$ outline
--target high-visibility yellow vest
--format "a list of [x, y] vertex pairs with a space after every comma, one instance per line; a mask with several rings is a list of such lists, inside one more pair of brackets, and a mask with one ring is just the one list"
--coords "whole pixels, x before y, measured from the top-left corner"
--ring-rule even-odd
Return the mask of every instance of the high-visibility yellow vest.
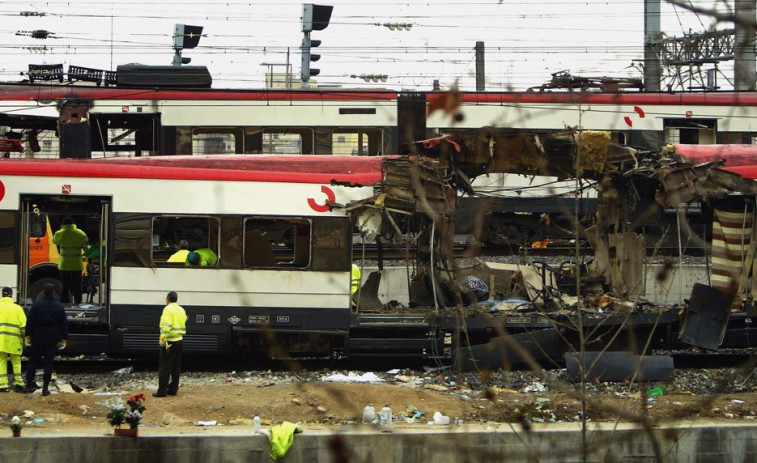
[[354, 294], [358, 289], [360, 285], [361, 281], [361, 273], [360, 268], [356, 264], [352, 264], [351, 277], [351, 294]]
[[3, 297], [0, 301], [0, 352], [20, 355], [23, 350], [26, 321], [26, 316], [22, 307], [14, 303], [11, 297]]
[[58, 265], [59, 270], [68, 271], [83, 271], [83, 250], [87, 247], [88, 239], [85, 233], [81, 230], [77, 228], [75, 224], [65, 224], [53, 235], [53, 242], [60, 247], [60, 259]]
[[181, 306], [176, 303], [169, 303], [163, 310], [160, 320], [160, 339], [169, 342], [181, 341], [186, 333], [186, 324], [187, 316], [185, 311]]

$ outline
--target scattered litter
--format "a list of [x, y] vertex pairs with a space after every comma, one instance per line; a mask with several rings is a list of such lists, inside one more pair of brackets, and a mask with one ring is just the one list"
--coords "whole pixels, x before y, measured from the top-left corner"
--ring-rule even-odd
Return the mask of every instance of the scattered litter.
[[24, 410], [23, 412], [23, 416], [26, 418], [31, 418], [34, 416], [34, 412], [30, 410]]
[[742, 404], [745, 402], [742, 400], [734, 399], [732, 402], [732, 403], [737, 404]]
[[133, 371], [133, 367], [131, 366], [123, 368], [114, 371], [111, 373], [118, 375], [122, 375], [131, 374]]
[[433, 423], [436, 425], [448, 425], [450, 422], [450, 417], [442, 414], [443, 413], [436, 411], [433, 416], [434, 420]]
[[322, 381], [327, 382], [354, 382], [363, 383], [384, 382], [384, 380], [378, 377], [375, 373], [369, 372], [359, 375], [351, 372], [347, 375], [341, 374], [333, 374], [322, 378]]
[[83, 404], [79, 406], [79, 409], [82, 411], [82, 415], [86, 415], [88, 412], [90, 407], [87, 405]]
[[36, 424], [40, 424], [44, 422], [45, 420], [41, 418], [34, 418], [33, 421]]
[[399, 369], [392, 369], [386, 372], [386, 373], [390, 375], [395, 375], [399, 374], [401, 370]]
[[534, 382], [524, 388], [522, 392], [542, 392], [546, 391], [546, 387], [542, 384], [538, 382]]
[[99, 396], [120, 396], [121, 394], [122, 393], [114, 392], [97, 392], [92, 395]]
[[659, 385], [654, 387], [647, 390], [647, 395], [652, 396], [661, 396], [666, 394], [667, 393], [667, 389], [663, 385]]
[[438, 391], [446, 391], [449, 389], [445, 386], [444, 386], [436, 384], [425, 384], [424, 383], [423, 388]]
[[211, 421], [198, 421], [197, 425], [200, 426], [215, 426], [217, 425], [217, 421], [215, 420]]
[[84, 389], [71, 381], [70, 380], [68, 384], [75, 393], [81, 393]]

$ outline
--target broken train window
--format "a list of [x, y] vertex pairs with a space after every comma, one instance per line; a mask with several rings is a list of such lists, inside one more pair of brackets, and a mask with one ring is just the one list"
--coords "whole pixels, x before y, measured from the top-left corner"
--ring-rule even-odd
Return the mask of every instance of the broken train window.
[[307, 268], [310, 263], [311, 224], [309, 220], [300, 218], [264, 217], [253, 217], [245, 220], [244, 227], [244, 265], [248, 267], [256, 267], [269, 268], [284, 267]]

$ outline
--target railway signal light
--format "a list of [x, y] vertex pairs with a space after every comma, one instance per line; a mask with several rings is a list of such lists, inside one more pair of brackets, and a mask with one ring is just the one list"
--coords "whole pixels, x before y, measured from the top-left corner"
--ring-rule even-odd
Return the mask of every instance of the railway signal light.
[[321, 40], [311, 39], [310, 34], [313, 30], [318, 31], [325, 29], [328, 26], [333, 9], [333, 6], [325, 5], [303, 4], [302, 27], [303, 36], [301, 50], [302, 54], [301, 63], [301, 78], [302, 88], [306, 87], [311, 76], [316, 76], [320, 74], [320, 69], [310, 67], [311, 62], [319, 61], [322, 55], [311, 53], [311, 49], [321, 46]]
[[175, 24], [174, 41], [173, 47], [175, 51], [174, 59], [172, 64], [175, 66], [179, 66], [182, 64], [187, 64], [191, 62], [191, 58], [181, 58], [181, 49], [189, 49], [196, 48], [202, 35], [203, 26], [194, 26], [182, 24]]

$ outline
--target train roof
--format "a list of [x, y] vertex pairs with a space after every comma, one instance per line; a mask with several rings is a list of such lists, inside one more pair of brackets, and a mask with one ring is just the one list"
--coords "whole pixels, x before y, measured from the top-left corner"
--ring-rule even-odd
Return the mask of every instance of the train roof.
[[[291, 101], [396, 100], [403, 94], [447, 94], [449, 91], [407, 92], [388, 89], [333, 88], [259, 89], [171, 88], [155, 86], [147, 88], [105, 87], [82, 85], [11, 83], [0, 83], [0, 99], [7, 101], [35, 101], [42, 102], [75, 99], [91, 100], [126, 99], [164, 100], [275, 101]], [[730, 106], [741, 105], [750, 106], [757, 105], [757, 92], [736, 92], [732, 91], [714, 92], [582, 92], [570, 91], [548, 92], [516, 92], [498, 91], [472, 92], [455, 92], [461, 104], [569, 103], [578, 104], [659, 105], [721, 105]]]
[[209, 89], [141, 88], [100, 87], [87, 85], [33, 85], [26, 83], [1, 83], [0, 88], [0, 100], [25, 101], [37, 101], [79, 99], [104, 100], [134, 99], [197, 100], [259, 100], [264, 101], [287, 100], [354, 100], [358, 99], [369, 100], [396, 100], [399, 92], [390, 90], [341, 89], [298, 89], [294, 90], [278, 89]]
[[722, 169], [736, 173], [747, 179], [757, 179], [757, 145], [745, 144], [678, 144], [675, 147], [677, 153], [683, 156], [692, 162], [697, 163], [713, 162], [722, 160], [724, 163]]
[[19, 175], [106, 178], [134, 178], [231, 181], [283, 182], [325, 184], [340, 183], [354, 185], [367, 185], [381, 182], [384, 174], [383, 165], [385, 157], [331, 156], [299, 155], [293, 156], [253, 155], [209, 155], [205, 156], [164, 156], [79, 159], [0, 159], [0, 169], [3, 175]]

